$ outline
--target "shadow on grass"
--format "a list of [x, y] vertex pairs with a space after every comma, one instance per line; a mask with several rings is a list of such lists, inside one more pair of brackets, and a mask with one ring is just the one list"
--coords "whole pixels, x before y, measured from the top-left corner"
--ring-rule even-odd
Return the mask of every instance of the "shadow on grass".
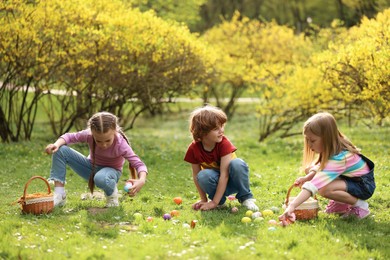
[[389, 248], [390, 240], [390, 223], [377, 221], [371, 216], [365, 219], [359, 220], [355, 218], [342, 219], [342, 218], [331, 219], [327, 219], [324, 226], [330, 233], [336, 237], [344, 237], [348, 242], [344, 244], [349, 250], [353, 250], [357, 248], [365, 248], [370, 251], [376, 250], [380, 252], [382, 256], [390, 257], [390, 252]]

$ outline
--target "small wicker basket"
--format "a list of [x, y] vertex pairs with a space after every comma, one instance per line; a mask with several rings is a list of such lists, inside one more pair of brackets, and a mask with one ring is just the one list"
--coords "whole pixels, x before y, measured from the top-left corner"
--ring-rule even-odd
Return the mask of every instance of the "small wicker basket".
[[[21, 204], [22, 212], [28, 214], [33, 214], [37, 215], [50, 213], [53, 209], [54, 205], [54, 200], [53, 195], [51, 192], [50, 186], [46, 179], [40, 176], [32, 176], [25, 185], [24, 189], [24, 193], [22, 197], [17, 202]], [[47, 187], [47, 193], [40, 193], [26, 194], [29, 185], [33, 179], [41, 179], [46, 183]]]
[[[308, 220], [313, 219], [317, 217], [319, 208], [318, 201], [316, 198], [309, 197], [311, 198], [308, 199], [296, 208], [294, 212], [297, 220]], [[296, 185], [292, 185], [289, 189], [287, 193], [287, 195], [285, 203], [284, 208], [287, 208], [288, 205], [290, 200], [292, 201], [297, 197], [290, 197], [290, 193], [292, 189]]]

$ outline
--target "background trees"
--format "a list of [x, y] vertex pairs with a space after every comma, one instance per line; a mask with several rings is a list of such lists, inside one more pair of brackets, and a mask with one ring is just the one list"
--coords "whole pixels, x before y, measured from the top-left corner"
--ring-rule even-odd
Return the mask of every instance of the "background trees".
[[[218, 1], [190, 0], [187, 7], [181, 1], [137, 0], [87, 0], [28, 2], [13, 0], [0, 3], [0, 135], [3, 141], [17, 141], [22, 138], [30, 140], [39, 105], [47, 113], [53, 134], [58, 135], [74, 127], [83, 128], [86, 119], [93, 113], [100, 110], [111, 111], [120, 117], [125, 130], [132, 128], [137, 117], [146, 111], [152, 114], [163, 113], [163, 104], [179, 96], [184, 97], [202, 96], [205, 104], [212, 97], [216, 99], [216, 105], [222, 107], [229, 116], [234, 116], [237, 97], [256, 97], [259, 101], [256, 113], [259, 119], [259, 140], [263, 140], [272, 134], [283, 136], [294, 134], [294, 125], [319, 110], [327, 110], [350, 119], [364, 119], [364, 123], [385, 125], [389, 114], [389, 9], [370, 19], [376, 10], [386, 7], [386, 1], [337, 1], [327, 6], [319, 1], [288, 1], [278, 0], [272, 5], [267, 1]], [[198, 34], [190, 32], [206, 20], [199, 11], [209, 7], [217, 13], [223, 12], [225, 19], [211, 22], [212, 27]], [[318, 18], [336, 11], [338, 20], [333, 20], [329, 27], [323, 28], [328, 23]], [[361, 20], [359, 25], [348, 27], [354, 13], [370, 15]], [[309, 14], [316, 14], [310, 20], [304, 18]]]
[[[53, 132], [56, 136], [71, 129], [78, 121], [85, 122], [85, 119], [98, 110], [105, 110], [113, 112], [123, 119], [122, 125], [126, 128], [131, 128], [136, 117], [144, 110], [155, 112], [163, 102], [175, 96], [188, 93], [193, 86], [207, 80], [212, 61], [207, 54], [207, 49], [188, 29], [173, 22], [165, 22], [150, 12], [142, 13], [137, 10], [128, 9], [119, 1], [80, 1], [51, 1], [35, 4], [22, 4], [17, 1], [5, 3], [3, 8], [0, 33], [2, 40], [0, 48], [0, 73], [2, 81], [1, 95], [2, 140], [6, 141], [19, 139], [19, 132], [24, 131], [26, 140], [30, 138], [33, 118], [38, 99], [47, 94], [43, 104], [51, 122]], [[36, 95], [28, 104], [27, 93], [31, 90]], [[61, 90], [61, 96], [52, 90]]]

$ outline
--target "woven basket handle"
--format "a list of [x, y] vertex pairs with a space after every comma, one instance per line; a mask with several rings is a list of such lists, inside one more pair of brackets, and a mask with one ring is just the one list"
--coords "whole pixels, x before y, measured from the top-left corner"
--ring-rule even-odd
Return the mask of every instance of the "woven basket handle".
[[[290, 194], [291, 190], [295, 187], [298, 187], [296, 186], [293, 184], [293, 186], [292, 184], [288, 190], [285, 202], [286, 206], [288, 206]], [[316, 195], [314, 195], [314, 199], [317, 199]]]
[[292, 189], [296, 186], [293, 184], [293, 186], [292, 184], [288, 190], [285, 202], [286, 206], [288, 206], [290, 194]]
[[24, 199], [26, 196], [27, 189], [32, 180], [36, 179], [40, 179], [44, 181], [46, 183], [48, 191], [48, 195], [49, 194], [51, 193], [51, 189], [49, 184], [47, 180], [44, 178], [40, 176], [34, 176], [30, 178], [25, 185], [23, 196], [22, 198]]

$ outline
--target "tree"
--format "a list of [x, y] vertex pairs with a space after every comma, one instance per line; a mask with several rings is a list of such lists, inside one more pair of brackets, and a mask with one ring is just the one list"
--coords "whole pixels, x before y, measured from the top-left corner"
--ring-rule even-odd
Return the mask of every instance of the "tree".
[[44, 85], [48, 85], [51, 83], [46, 80], [52, 71], [61, 63], [52, 59], [47, 55], [52, 52], [53, 44], [42, 37], [42, 32], [33, 26], [34, 4], [23, 4], [17, 1], [2, 2], [0, 5], [0, 44], [0, 122], [0, 133], [3, 142], [13, 141], [17, 141], [21, 138], [30, 140], [37, 111], [38, 101], [43, 96]]
[[363, 18], [360, 26], [352, 27], [347, 33], [342, 35], [343, 41], [331, 44], [329, 50], [323, 53], [321, 57], [321, 67], [324, 73], [325, 79], [339, 92], [347, 106], [355, 108], [354, 112], [356, 112], [364, 118], [373, 118], [376, 124], [382, 125], [383, 121], [390, 114], [390, 67], [389, 63], [390, 57], [390, 47], [389, 43], [390, 35], [390, 8], [382, 13], [379, 13], [375, 19]]
[[158, 0], [123, 0], [123, 2], [128, 2], [131, 6], [135, 8], [139, 8], [143, 12], [153, 10], [157, 16], [162, 18], [165, 20], [170, 20], [186, 24], [191, 31], [195, 30], [195, 26], [200, 22], [201, 16], [200, 18], [199, 13], [200, 7], [208, 0], [188, 0], [184, 1], [180, 0], [166, 0], [162, 1]]
[[[277, 67], [281, 69], [285, 66], [305, 61], [308, 57], [309, 51], [311, 45], [310, 41], [305, 40], [302, 35], [298, 36], [294, 35], [294, 31], [288, 27], [278, 25], [274, 22], [264, 23], [254, 20], [250, 20], [237, 13], [231, 21], [226, 21], [220, 25], [206, 32], [203, 37], [218, 53], [216, 66], [217, 80], [206, 89], [208, 94], [214, 96], [217, 100], [218, 106], [222, 107], [227, 114], [231, 116], [234, 112], [235, 102], [247, 89], [264, 88], [264, 79], [270, 76], [269, 67]], [[223, 99], [230, 94], [229, 100], [225, 103]], [[276, 75], [282, 72], [277, 72]]]
[[[5, 19], [1, 20], [10, 34], [14, 24], [22, 23], [28, 15], [28, 30], [35, 38], [16, 33], [22, 40], [20, 46], [29, 50], [25, 52], [24, 60], [31, 61], [29, 69], [30, 75], [33, 79], [39, 76], [40, 84], [35, 84], [33, 89], [41, 95], [47, 93], [43, 105], [48, 114], [53, 132], [57, 135], [70, 130], [74, 125], [78, 128], [85, 127], [85, 119], [95, 112], [103, 110], [114, 112], [121, 118], [126, 129], [131, 128], [138, 115], [145, 111], [155, 112], [160, 109], [162, 103], [169, 101], [175, 96], [190, 92], [194, 86], [208, 79], [214, 61], [209, 58], [206, 46], [185, 27], [173, 22], [166, 22], [151, 12], [142, 13], [137, 10], [128, 9], [119, 1], [106, 2], [102, 0], [61, 1], [57, 0], [29, 6], [31, 12], [20, 12], [26, 5], [21, 4], [12, 19], [12, 23]], [[15, 72], [12, 90], [18, 93], [22, 74]], [[6, 57], [13, 58], [14, 46], [4, 45], [2, 54]], [[1, 73], [0, 78], [11, 86], [6, 74]], [[25, 42], [37, 42], [42, 44], [24, 46]], [[1, 67], [6, 69], [10, 66], [3, 62]], [[53, 90], [60, 90], [63, 95], [57, 95]], [[41, 68], [38, 62], [46, 61]], [[4, 88], [2, 93], [7, 93], [8, 89]], [[83, 122], [82, 127], [77, 121]], [[18, 69], [18, 64], [12, 63]], [[40, 70], [46, 73], [40, 75]]]

